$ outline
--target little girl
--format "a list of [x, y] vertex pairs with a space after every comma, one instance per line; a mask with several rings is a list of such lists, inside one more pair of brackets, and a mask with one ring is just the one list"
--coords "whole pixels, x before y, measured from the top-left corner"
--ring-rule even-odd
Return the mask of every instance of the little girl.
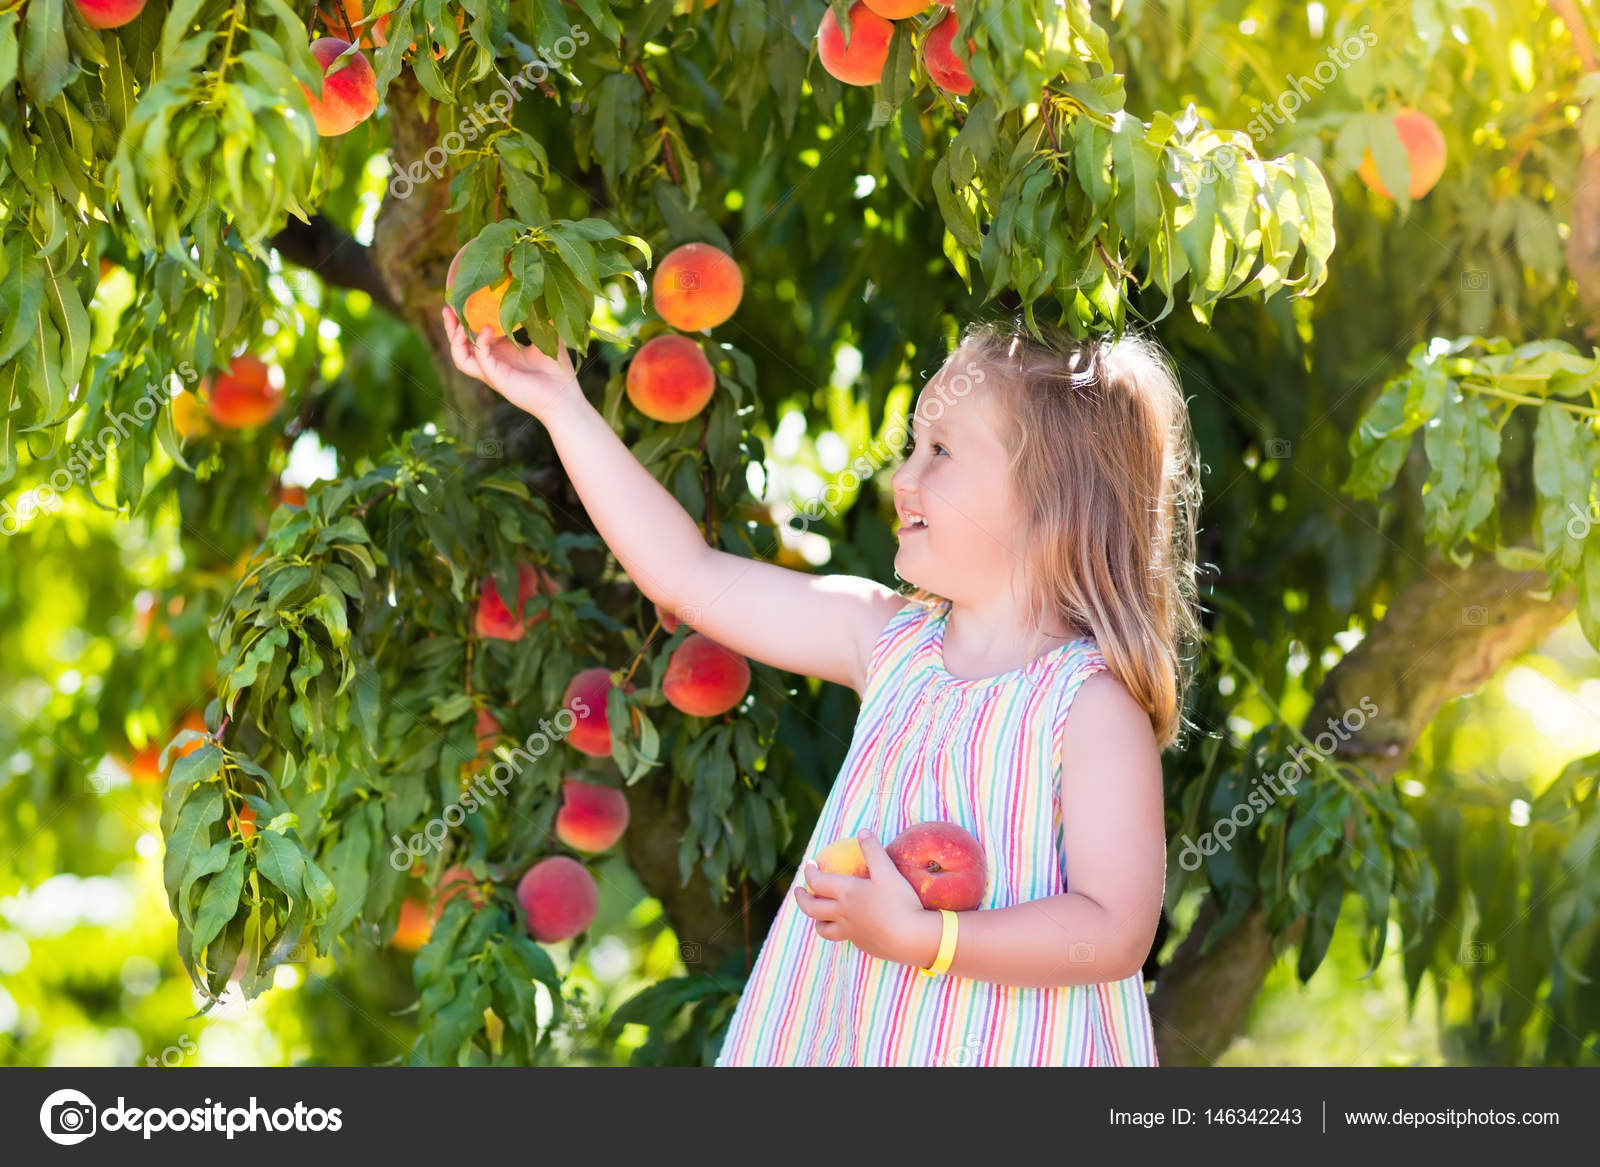
[[[1156, 346], [1137, 337], [1083, 342], [990, 325], [972, 327], [917, 401], [907, 459], [892, 478], [900, 534], [894, 572], [913, 587], [910, 596], [864, 578], [805, 574], [711, 549], [684, 509], [635, 459], [580, 390], [565, 348], [558, 361], [500, 338], [470, 337], [445, 308], [455, 363], [543, 422], [599, 533], [644, 594], [667, 610], [696, 611], [695, 629], [736, 651], [779, 668], [852, 686], [863, 699], [848, 753], [806, 849], [808, 860], [775, 918], [732, 1019], [716, 1065], [1155, 1065], [1156, 1053], [1141, 972], [1159, 921], [1165, 870], [1161, 749], [1176, 741], [1195, 619], [1193, 569], [1197, 470], [1183, 394]], [[987, 885], [978, 909], [961, 913], [927, 910], [883, 849], [904, 828], [925, 821], [952, 821], [979, 839], [987, 859]], [[826, 844], [853, 834], [859, 837], [869, 875], [824, 874], [809, 860]]]

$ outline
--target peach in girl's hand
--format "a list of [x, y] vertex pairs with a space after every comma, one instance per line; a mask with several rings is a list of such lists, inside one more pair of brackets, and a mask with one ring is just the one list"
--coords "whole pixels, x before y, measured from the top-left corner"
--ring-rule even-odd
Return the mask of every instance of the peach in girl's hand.
[[813, 860], [821, 872], [864, 878], [869, 878], [869, 867], [858, 839], [853, 836], [837, 840], [821, 849]]
[[[885, 847], [885, 852], [916, 893], [924, 909], [974, 910], [981, 904], [987, 885], [986, 857], [981, 843], [969, 832], [951, 821], [928, 821], [907, 828]], [[869, 866], [857, 837], [851, 836], [832, 842], [818, 852], [814, 860], [820, 872], [869, 878]]]
[[916, 892], [924, 908], [962, 911], [975, 910], [982, 901], [987, 885], [986, 855], [979, 840], [955, 822], [931, 821], [917, 824], [905, 830], [886, 846], [886, 853]]

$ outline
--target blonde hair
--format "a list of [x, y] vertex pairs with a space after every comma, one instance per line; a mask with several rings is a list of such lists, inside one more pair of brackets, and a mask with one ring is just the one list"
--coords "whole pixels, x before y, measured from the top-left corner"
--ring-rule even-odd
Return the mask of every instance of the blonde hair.
[[[1040, 328], [1042, 339], [1015, 322], [971, 324], [946, 365], [957, 380], [980, 380], [1001, 407], [1014, 487], [1023, 508], [1023, 546], [1028, 549], [1029, 622], [1041, 629], [1049, 610], [1093, 636], [1110, 669], [1147, 712], [1160, 748], [1177, 743], [1200, 630], [1195, 580], [1195, 525], [1200, 495], [1199, 461], [1178, 376], [1158, 343], [1134, 333], [1080, 340], [1054, 329]], [[940, 598], [922, 588], [912, 588], [910, 598], [929, 604]]]

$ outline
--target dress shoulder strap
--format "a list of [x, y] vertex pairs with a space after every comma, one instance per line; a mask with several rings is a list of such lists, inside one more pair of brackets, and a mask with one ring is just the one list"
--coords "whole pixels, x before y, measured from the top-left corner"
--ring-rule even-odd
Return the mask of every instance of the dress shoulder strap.
[[1109, 666], [1093, 640], [1087, 638], [1073, 643], [1054, 671], [1050, 683], [1055, 692], [1053, 723], [1053, 774], [1059, 775], [1063, 749], [1066, 723], [1072, 702], [1082, 683], [1097, 672], [1109, 671]]

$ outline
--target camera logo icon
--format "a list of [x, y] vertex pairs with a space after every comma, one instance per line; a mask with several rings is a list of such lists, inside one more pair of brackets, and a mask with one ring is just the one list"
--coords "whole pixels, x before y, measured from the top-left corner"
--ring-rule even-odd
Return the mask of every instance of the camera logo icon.
[[41, 1127], [47, 1138], [60, 1145], [75, 1145], [96, 1134], [97, 1112], [95, 1105], [85, 1094], [73, 1089], [62, 1089], [51, 1093], [43, 1102], [40, 1112]]

